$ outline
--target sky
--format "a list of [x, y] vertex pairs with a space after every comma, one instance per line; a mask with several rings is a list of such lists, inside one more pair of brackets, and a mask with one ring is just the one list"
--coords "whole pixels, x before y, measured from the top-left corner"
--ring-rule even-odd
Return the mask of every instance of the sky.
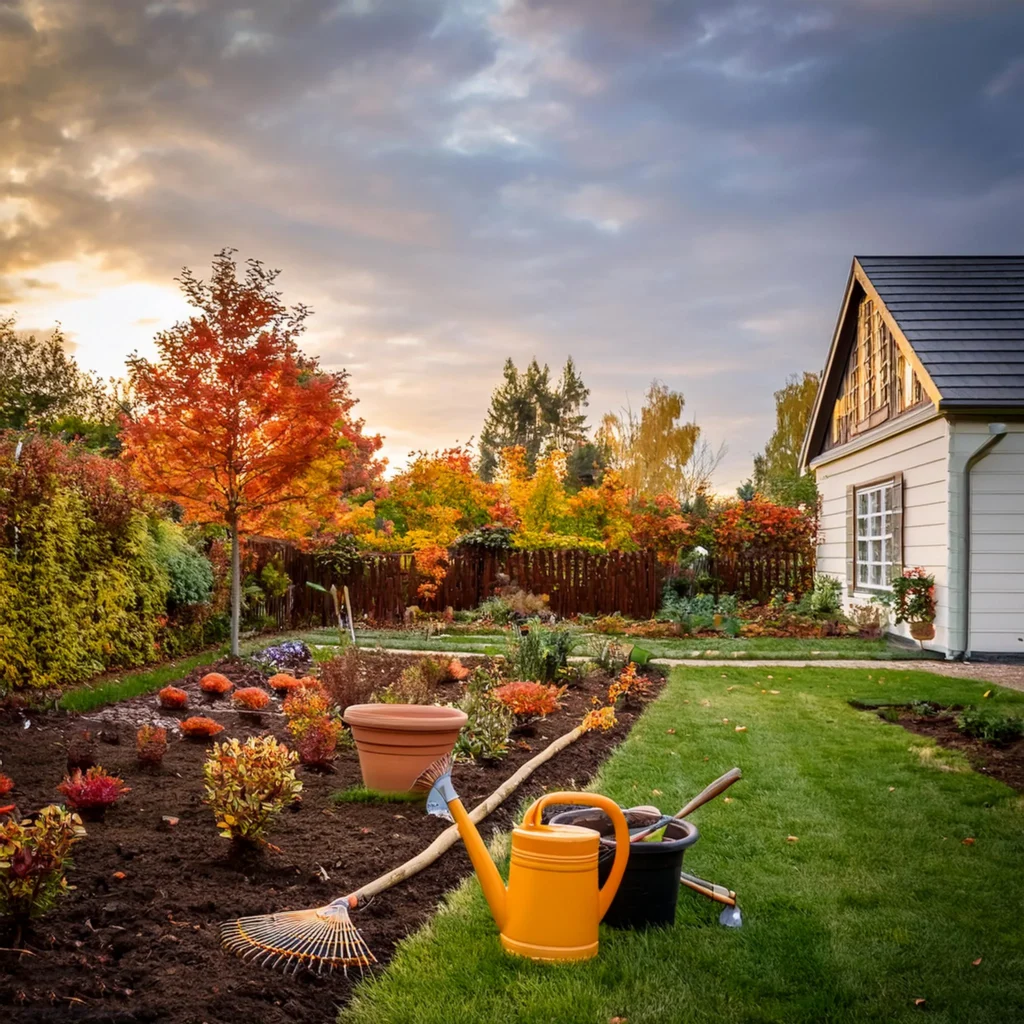
[[315, 309], [303, 346], [331, 369], [347, 368], [368, 429], [386, 435], [385, 453], [399, 466], [411, 450], [444, 447], [477, 434], [506, 356], [560, 366], [571, 353], [591, 390], [591, 423], [629, 401], [636, 408], [653, 377], [686, 394], [686, 410], [713, 444], [730, 448], [714, 482], [726, 491], [751, 474], [751, 460], [774, 428], [774, 393], [790, 374], [823, 366], [853, 254], [1020, 252], [1024, 228], [1024, 2], [1011, 0], [257, 0], [0, 0], [0, 311], [18, 314], [18, 326], [45, 332], [60, 321], [83, 367], [118, 375], [129, 352], [152, 353], [153, 334], [188, 313], [173, 280], [183, 265], [202, 273], [224, 245], [278, 268], [284, 297]]

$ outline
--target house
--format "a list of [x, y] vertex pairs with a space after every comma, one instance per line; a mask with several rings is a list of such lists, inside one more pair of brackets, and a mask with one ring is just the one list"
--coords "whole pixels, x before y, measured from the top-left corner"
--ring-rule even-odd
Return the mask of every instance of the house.
[[[847, 607], [863, 604], [889, 587], [892, 575], [919, 565], [936, 576], [935, 638], [924, 645], [949, 657], [1024, 656], [1024, 256], [882, 256], [855, 257], [801, 455], [801, 466], [814, 470], [823, 506], [816, 569], [842, 579]], [[909, 637], [906, 624], [890, 630]]]

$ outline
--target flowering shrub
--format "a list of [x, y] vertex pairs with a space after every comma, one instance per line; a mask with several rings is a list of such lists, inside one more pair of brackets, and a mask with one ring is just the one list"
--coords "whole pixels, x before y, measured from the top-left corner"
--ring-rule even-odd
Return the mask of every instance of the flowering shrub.
[[19, 929], [29, 920], [46, 912], [69, 890], [65, 872], [73, 865], [70, 856], [71, 847], [86, 834], [80, 817], [55, 804], [43, 808], [33, 820], [18, 821], [11, 819], [0, 823], [0, 916], [11, 916]]
[[290, 674], [286, 673], [277, 673], [268, 679], [268, 685], [277, 692], [282, 693], [289, 693], [301, 687], [300, 681]]
[[294, 767], [298, 759], [296, 754], [270, 736], [249, 738], [244, 743], [234, 739], [215, 744], [203, 767], [207, 803], [212, 809], [222, 836], [240, 844], [264, 845], [271, 819], [300, 794], [303, 785], [295, 776]]
[[185, 736], [195, 739], [208, 739], [223, 731], [224, 727], [215, 721], [206, 717], [193, 716], [183, 720], [180, 724], [181, 731]]
[[256, 663], [266, 669], [275, 671], [280, 673], [288, 669], [293, 669], [308, 663], [313, 659], [310, 649], [304, 642], [297, 640], [291, 640], [267, 648], [255, 655], [253, 659]]
[[4, 774], [0, 773], [0, 797], [4, 797], [12, 791], [14, 787], [14, 783], [11, 778]]
[[614, 706], [609, 705], [587, 712], [580, 726], [585, 732], [595, 730], [607, 731], [613, 728], [617, 723]]
[[615, 681], [608, 688], [608, 703], [613, 706], [621, 699], [627, 704], [636, 702], [649, 691], [650, 684], [646, 677], [637, 674], [637, 665], [631, 661], [625, 667]]
[[233, 688], [233, 683], [223, 674], [214, 672], [204, 675], [200, 681], [200, 689], [205, 693], [213, 695], [221, 696], [227, 693]]
[[560, 700], [566, 689], [534, 682], [510, 682], [494, 688], [490, 692], [491, 697], [496, 700], [518, 718], [529, 718], [548, 715], [561, 707]]
[[344, 725], [334, 717], [325, 715], [318, 718], [291, 719], [288, 726], [294, 738], [300, 762], [305, 765], [317, 767], [325, 767], [335, 760], [338, 744], [344, 733]]
[[138, 761], [144, 765], [155, 766], [161, 763], [168, 747], [166, 728], [145, 724], [138, 729], [136, 736], [136, 752]]
[[188, 702], [188, 696], [187, 692], [179, 688], [172, 686], [168, 686], [161, 689], [158, 694], [159, 703], [161, 707], [168, 709], [179, 709], [185, 707]]
[[232, 696], [232, 700], [245, 709], [252, 711], [259, 711], [264, 709], [270, 704], [270, 697], [266, 692], [258, 687], [247, 687], [237, 690]]
[[108, 774], [98, 765], [89, 769], [84, 773], [77, 769], [56, 787], [64, 796], [69, 806], [78, 811], [101, 814], [122, 796], [131, 791], [120, 778]]

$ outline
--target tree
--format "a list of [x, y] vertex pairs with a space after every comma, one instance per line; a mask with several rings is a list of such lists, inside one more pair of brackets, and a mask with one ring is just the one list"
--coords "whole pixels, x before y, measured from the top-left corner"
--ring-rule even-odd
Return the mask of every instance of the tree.
[[[156, 336], [157, 362], [133, 354], [127, 365], [140, 412], [123, 426], [124, 455], [147, 490], [178, 502], [194, 521], [226, 525], [231, 534], [232, 550], [231, 645], [237, 656], [240, 612], [240, 533], [258, 530], [281, 533], [297, 529], [296, 518], [328, 518], [337, 510], [344, 480], [367, 454], [352, 438], [361, 435], [360, 425], [348, 417], [353, 404], [346, 374], [321, 371], [317, 361], [302, 354], [296, 345], [310, 311], [302, 304], [287, 309], [273, 286], [279, 273], [249, 259], [243, 281], [238, 279], [232, 248], [216, 254], [209, 284], [185, 268], [178, 280], [187, 299], [199, 312]], [[379, 439], [369, 439], [373, 452], [381, 445]]]
[[80, 369], [73, 357], [66, 352], [66, 340], [59, 326], [55, 328], [49, 337], [40, 340], [33, 334], [16, 330], [14, 317], [0, 318], [0, 429], [15, 429], [38, 428], [52, 425], [63, 417], [74, 417], [82, 421], [97, 419], [103, 404], [104, 394], [102, 385], [96, 378]]
[[638, 415], [628, 405], [619, 414], [609, 413], [604, 418], [598, 440], [608, 449], [611, 466], [619, 471], [626, 486], [636, 493], [681, 495], [687, 486], [689, 478], [687, 468], [700, 435], [700, 428], [694, 423], [681, 423], [685, 400], [682, 393], [670, 390], [664, 383], [654, 380], [647, 392], [644, 403]]
[[761, 454], [755, 456], [753, 484], [756, 491], [778, 503], [787, 505], [816, 504], [817, 490], [813, 473], [801, 473], [799, 464], [800, 452], [819, 385], [819, 374], [806, 372], [802, 376], [792, 375], [783, 388], [775, 392], [776, 416], [776, 427]]
[[698, 493], [711, 491], [715, 473], [728, 452], [728, 446], [723, 442], [716, 448], [706, 437], [699, 437], [683, 469], [679, 490], [676, 495], [682, 503], [691, 503]]
[[552, 384], [548, 365], [541, 367], [534, 357], [521, 374], [510, 357], [503, 367], [503, 382], [492, 394], [491, 403], [480, 436], [479, 449], [480, 453], [479, 472], [483, 480], [491, 481], [496, 473], [502, 448], [523, 447], [529, 472], [535, 471], [538, 457], [559, 450], [568, 455], [587, 442], [585, 410], [590, 393], [569, 356], [557, 384]]

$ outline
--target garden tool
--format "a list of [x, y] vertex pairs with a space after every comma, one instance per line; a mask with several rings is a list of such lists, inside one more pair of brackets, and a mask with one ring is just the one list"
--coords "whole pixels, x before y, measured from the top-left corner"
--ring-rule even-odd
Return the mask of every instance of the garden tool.
[[[499, 931], [502, 946], [507, 952], [540, 960], [584, 960], [598, 953], [598, 924], [607, 911], [621, 881], [628, 856], [628, 825], [619, 807], [604, 795], [576, 792], [555, 792], [541, 797], [526, 812], [522, 824], [512, 831], [510, 871], [507, 890], [480, 836], [452, 786], [449, 758], [447, 766], [439, 764], [426, 804], [427, 812], [456, 822]], [[543, 810], [551, 804], [575, 804], [600, 808], [614, 821], [616, 850], [611, 870], [603, 888], [598, 885], [599, 834], [595, 830], [569, 825], [545, 825], [542, 821]]]
[[725, 904], [719, 916], [719, 923], [727, 927], [737, 928], [742, 926], [742, 913], [736, 901], [736, 893], [724, 887], [701, 879], [685, 872], [680, 872], [680, 880], [682, 884], [714, 901]]
[[[643, 840], [672, 821], [678, 819], [684, 819], [691, 813], [723, 792], [742, 777], [742, 771], [738, 768], [733, 768], [709, 785], [699, 794], [690, 801], [674, 816], [663, 816], [652, 824], [645, 826], [639, 831], [631, 833], [630, 842], [635, 843]], [[633, 810], [647, 810], [647, 808], [637, 808]]]

